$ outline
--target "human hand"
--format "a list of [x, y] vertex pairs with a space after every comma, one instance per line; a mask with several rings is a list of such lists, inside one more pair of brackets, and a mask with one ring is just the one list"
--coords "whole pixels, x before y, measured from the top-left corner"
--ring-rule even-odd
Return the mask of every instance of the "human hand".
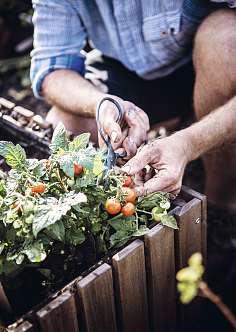
[[[178, 194], [181, 188], [184, 171], [189, 159], [188, 147], [185, 138], [177, 133], [169, 137], [161, 139], [158, 139], [151, 143], [142, 147], [133, 158], [124, 165], [121, 170], [128, 175], [135, 175], [135, 189], [138, 195], [140, 196], [149, 194], [153, 192], [161, 191], [170, 192], [174, 194]], [[143, 172], [143, 169], [148, 165], [151, 167], [148, 173]]]
[[[147, 133], [150, 128], [149, 121], [148, 117], [145, 112], [135, 105], [129, 101], [125, 101], [118, 97], [107, 95], [116, 100], [120, 105], [123, 111], [122, 117], [120, 123], [117, 123], [118, 111], [117, 107], [111, 102], [107, 100], [102, 105], [100, 109], [100, 121], [103, 130], [105, 134], [109, 135], [113, 147], [117, 152], [121, 153], [125, 150], [127, 155], [126, 159], [128, 159], [135, 155], [139, 146], [141, 146], [147, 139]], [[104, 143], [100, 135], [98, 135], [99, 141], [99, 146], [102, 146]]]

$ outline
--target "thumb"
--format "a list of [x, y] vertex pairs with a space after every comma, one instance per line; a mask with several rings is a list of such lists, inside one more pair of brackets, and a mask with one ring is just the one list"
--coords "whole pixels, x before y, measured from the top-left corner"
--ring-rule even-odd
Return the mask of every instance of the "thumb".
[[120, 143], [122, 140], [122, 132], [120, 127], [118, 123], [114, 119], [108, 118], [110, 119], [104, 120], [103, 125], [103, 129], [106, 134], [111, 138], [111, 142], [115, 144]]
[[141, 150], [131, 159], [121, 168], [121, 171], [127, 174], [132, 175], [136, 174], [137, 173], [143, 169], [146, 165], [148, 165], [151, 159], [151, 157], [150, 153], [148, 149], [144, 147], [142, 150]]

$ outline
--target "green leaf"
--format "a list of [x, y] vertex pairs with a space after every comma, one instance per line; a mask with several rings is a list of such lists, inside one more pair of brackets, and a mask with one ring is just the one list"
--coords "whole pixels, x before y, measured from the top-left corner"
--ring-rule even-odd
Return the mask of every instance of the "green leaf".
[[0, 155], [4, 157], [5, 159], [7, 164], [14, 169], [22, 170], [23, 169], [27, 166], [26, 155], [25, 151], [19, 144], [15, 145], [13, 143], [4, 141], [0, 141]]
[[148, 228], [145, 226], [140, 226], [138, 230], [135, 231], [132, 235], [132, 236], [136, 236], [137, 237], [142, 236], [148, 233], [149, 232], [149, 228]]
[[63, 149], [63, 150], [67, 151], [69, 146], [69, 142], [68, 135], [64, 126], [62, 123], [59, 123], [55, 129], [53, 134], [50, 146], [50, 148], [53, 154], [56, 154], [59, 150]]
[[96, 154], [94, 158], [93, 173], [96, 177], [97, 176], [101, 175], [104, 169], [104, 165], [101, 158], [99, 154]]
[[75, 152], [85, 148], [88, 146], [90, 138], [90, 133], [84, 133], [80, 135], [76, 137], [75, 137], [73, 141], [69, 143], [69, 151]]
[[166, 215], [162, 215], [161, 218], [161, 223], [164, 225], [174, 229], [179, 229], [175, 218], [171, 215], [167, 215], [169, 214]]
[[66, 233], [66, 241], [68, 244], [75, 245], [75, 246], [78, 245], [82, 244], [85, 240], [85, 236], [82, 230], [78, 229], [74, 230], [75, 229], [68, 229]]
[[59, 221], [54, 224], [47, 227], [47, 234], [52, 238], [55, 240], [64, 241], [65, 237], [65, 229], [64, 225], [62, 221]]
[[161, 202], [162, 204], [165, 202], [167, 204], [169, 198], [169, 194], [167, 193], [161, 192], [158, 192], [147, 195], [148, 196], [139, 197], [138, 202], [138, 208], [143, 209], [151, 210], [152, 209], [155, 207], [161, 206], [160, 205]]
[[41, 241], [37, 241], [33, 243], [28, 248], [24, 250], [24, 252], [30, 261], [34, 263], [38, 263], [44, 261], [47, 255], [45, 250], [44, 249], [43, 243]]
[[49, 226], [54, 224], [67, 214], [71, 207], [75, 206], [81, 203], [87, 203], [87, 196], [82, 193], [76, 193], [72, 192], [62, 197], [58, 200], [56, 198], [52, 197], [45, 199], [43, 204], [39, 205], [33, 221], [33, 233], [35, 238], [39, 232]]

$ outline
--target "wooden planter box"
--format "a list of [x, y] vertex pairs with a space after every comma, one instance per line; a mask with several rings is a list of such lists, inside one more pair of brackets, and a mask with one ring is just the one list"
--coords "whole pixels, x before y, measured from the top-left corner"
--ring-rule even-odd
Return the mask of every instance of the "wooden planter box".
[[197, 311], [198, 302], [184, 308], [177, 299], [175, 274], [178, 270], [186, 265], [189, 256], [195, 252], [201, 252], [206, 260], [206, 197], [190, 189], [183, 187], [182, 193], [175, 203], [175, 207], [172, 211], [178, 222], [179, 230], [175, 231], [161, 225], [155, 225], [146, 236], [141, 239], [135, 240], [116, 253], [109, 259], [98, 264], [94, 270], [83, 277], [79, 277], [56, 294], [49, 298], [47, 304], [32, 311], [7, 328], [6, 331], [23, 332], [114, 332], [118, 331], [127, 332], [145, 332], [149, 331], [168, 332], [184, 329]]

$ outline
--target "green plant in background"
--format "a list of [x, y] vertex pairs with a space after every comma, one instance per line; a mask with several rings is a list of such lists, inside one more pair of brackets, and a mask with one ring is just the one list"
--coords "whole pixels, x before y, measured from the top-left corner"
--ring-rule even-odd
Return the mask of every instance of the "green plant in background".
[[201, 296], [206, 298], [216, 305], [222, 313], [231, 324], [236, 330], [236, 318], [230, 309], [222, 302], [221, 298], [217, 295], [208, 287], [207, 283], [202, 280], [202, 277], [204, 273], [204, 268], [202, 259], [202, 255], [199, 253], [195, 253], [189, 258], [188, 262], [188, 266], [178, 271], [176, 275], [178, 292], [180, 293], [180, 300], [183, 304], [187, 304], [191, 302], [196, 296]]

